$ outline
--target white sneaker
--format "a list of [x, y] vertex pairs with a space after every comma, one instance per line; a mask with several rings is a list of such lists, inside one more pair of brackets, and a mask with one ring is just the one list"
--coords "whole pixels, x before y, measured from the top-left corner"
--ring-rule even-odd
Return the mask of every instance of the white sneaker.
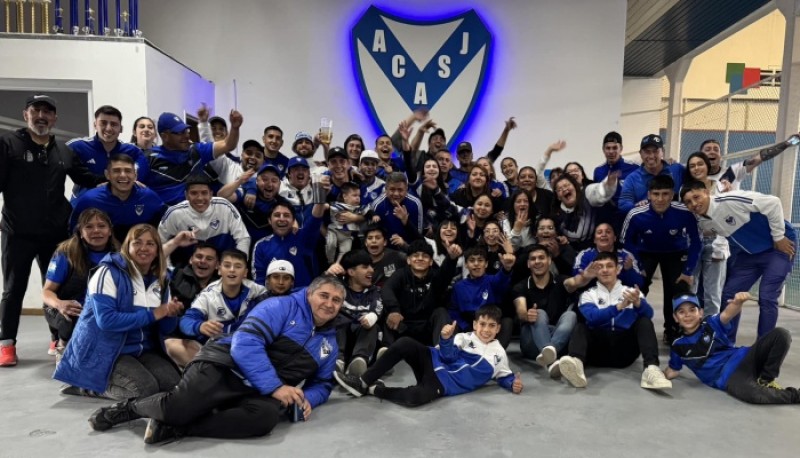
[[555, 362], [557, 358], [557, 354], [556, 349], [552, 346], [547, 345], [543, 348], [541, 352], [536, 358], [536, 362], [542, 367], [546, 368], [554, 362]]
[[340, 372], [344, 373], [345, 369], [345, 363], [343, 359], [337, 358], [336, 365], [336, 369], [339, 373]]
[[550, 378], [556, 380], [560, 380], [562, 376], [560, 368], [560, 361], [556, 360], [549, 366], [548, 371]]
[[350, 363], [347, 368], [346, 374], [353, 375], [359, 377], [365, 373], [367, 369], [367, 363], [365, 359], [361, 357], [355, 357]]
[[672, 389], [672, 382], [666, 378], [666, 377], [657, 365], [650, 365], [642, 372], [641, 385], [642, 388], [658, 390], [663, 389]]
[[584, 388], [588, 385], [584, 372], [583, 362], [580, 359], [569, 356], [564, 356], [559, 361], [559, 369], [562, 376], [572, 385], [577, 388]]

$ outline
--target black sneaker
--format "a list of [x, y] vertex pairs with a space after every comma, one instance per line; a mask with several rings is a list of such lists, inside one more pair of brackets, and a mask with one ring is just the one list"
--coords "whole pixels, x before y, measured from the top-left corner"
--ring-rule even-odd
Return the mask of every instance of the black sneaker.
[[342, 373], [337, 371], [333, 373], [339, 385], [356, 397], [360, 397], [368, 393], [368, 387], [364, 383], [359, 376]]
[[180, 439], [181, 436], [178, 432], [176, 428], [154, 419], [149, 419], [147, 425], [144, 435], [144, 442], [147, 444], [154, 444], [167, 441], [170, 442]]
[[123, 401], [107, 407], [100, 408], [92, 413], [88, 420], [93, 430], [98, 431], [105, 431], [110, 429], [115, 425], [141, 418], [141, 416], [133, 412], [130, 408], [129, 401]]
[[79, 396], [90, 397], [103, 398], [103, 395], [94, 391], [86, 389], [71, 385], [65, 385], [60, 389], [60, 393], [66, 395]]

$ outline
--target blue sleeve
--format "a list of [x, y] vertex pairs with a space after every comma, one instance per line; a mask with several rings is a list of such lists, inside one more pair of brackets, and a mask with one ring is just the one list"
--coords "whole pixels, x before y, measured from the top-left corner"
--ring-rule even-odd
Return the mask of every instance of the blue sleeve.
[[118, 303], [117, 299], [107, 295], [96, 293], [88, 294], [87, 302], [94, 302], [96, 313], [95, 319], [98, 326], [102, 331], [121, 332], [128, 331], [144, 327], [154, 322], [155, 318], [151, 309], [136, 307], [134, 311], [130, 312], [122, 312], [118, 310]]
[[638, 221], [635, 215], [628, 214], [623, 224], [623, 227], [621, 235], [621, 241], [625, 249], [637, 256], [639, 251], [638, 238], [639, 240], [638, 231]]
[[313, 250], [315, 243], [321, 236], [320, 230], [323, 222], [323, 218], [319, 218], [312, 215], [298, 232], [298, 239], [302, 241]]
[[267, 242], [262, 239], [262, 241], [257, 242], [253, 251], [252, 272], [255, 282], [261, 285], [264, 285], [266, 280], [266, 271], [268, 267], [269, 261], [267, 253]]
[[652, 319], [654, 315], [654, 311], [651, 305], [647, 302], [646, 298], [643, 297], [640, 302], [640, 307], [634, 307], [638, 315], [648, 317], [646, 318]]
[[439, 350], [441, 361], [445, 363], [450, 363], [454, 362], [458, 359], [460, 351], [461, 351], [458, 347], [454, 345], [454, 336], [451, 336], [449, 339], [441, 338], [439, 344]]
[[131, 155], [135, 162], [137, 169], [137, 181], [144, 183], [149, 177], [150, 171], [149, 165], [149, 161], [147, 157], [138, 147], [134, 147], [135, 151], [132, 152]]
[[242, 193], [246, 195], [250, 194], [255, 195], [257, 194], [257, 188], [256, 179], [257, 178], [253, 177], [239, 187], [244, 192]]
[[46, 280], [56, 283], [61, 284], [66, 280], [69, 273], [70, 267], [66, 255], [62, 252], [56, 252], [51, 260], [46, 273]]
[[461, 279], [454, 284], [451, 295], [452, 299], [452, 303], [457, 304], [457, 307], [451, 308], [448, 310], [451, 320], [455, 320], [460, 328], [461, 329], [467, 329], [467, 323], [461, 316], [460, 312], [468, 309], [469, 305], [468, 294]]
[[290, 306], [276, 297], [273, 301], [268, 300], [256, 307], [233, 335], [231, 346], [231, 355], [237, 366], [253, 387], [263, 395], [267, 396], [283, 385], [267, 353], [267, 348], [283, 330], [283, 326]]
[[636, 202], [635, 190], [636, 182], [638, 182], [638, 174], [631, 173], [628, 178], [624, 180], [618, 204], [618, 208], [625, 213], [629, 212], [635, 206]]
[[670, 355], [668, 366], [672, 369], [676, 371], [680, 371], [682, 369], [683, 365], [682, 359], [680, 357], [676, 352], [671, 350]]
[[593, 303], [585, 303], [580, 305], [579, 309], [581, 313], [585, 318], [587, 323], [590, 327], [600, 327], [610, 322], [619, 312], [615, 306], [611, 306], [600, 309]]
[[204, 165], [214, 160], [213, 149], [213, 143], [204, 142], [194, 144], [196, 149], [199, 154], [201, 161]]
[[162, 336], [165, 336], [173, 333], [178, 326], [179, 322], [179, 317], [165, 317], [158, 321], [159, 330]]
[[686, 214], [687, 224], [687, 230], [689, 238], [689, 244], [687, 260], [684, 266], [683, 273], [688, 276], [692, 275], [696, 267], [702, 253], [702, 247], [703, 243], [700, 234], [700, 230], [694, 215], [690, 213]]
[[312, 408], [315, 408], [328, 400], [333, 387], [333, 373], [335, 369], [335, 357], [338, 353], [338, 347], [335, 338], [329, 340], [334, 348], [329, 357], [325, 359], [324, 363], [320, 365], [313, 379], [305, 383], [303, 387], [304, 397], [308, 401]]
[[516, 375], [512, 373], [505, 376], [497, 379], [497, 383], [503, 388], [513, 393], [513, 383]]
[[179, 325], [180, 331], [184, 334], [191, 337], [201, 337], [200, 328], [203, 322], [207, 321], [207, 317], [203, 314], [201, 310], [196, 308], [191, 308], [180, 318]]
[[604, 172], [603, 166], [599, 166], [594, 169], [593, 176], [593, 181], [597, 182], [601, 182], [605, 178], [607, 174], [603, 174], [603, 170]]
[[492, 286], [493, 293], [494, 293], [498, 301], [504, 297], [506, 293], [510, 286], [511, 276], [510, 272], [506, 271], [501, 264], [501, 269], [495, 274], [491, 278], [490, 282]]

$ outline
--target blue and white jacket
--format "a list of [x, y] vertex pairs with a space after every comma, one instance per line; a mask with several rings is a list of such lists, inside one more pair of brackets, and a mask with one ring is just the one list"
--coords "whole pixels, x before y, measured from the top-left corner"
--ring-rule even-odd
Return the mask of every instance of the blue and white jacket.
[[453, 396], [473, 391], [494, 379], [502, 387], [511, 392], [514, 380], [514, 376], [508, 364], [508, 358], [501, 344], [496, 339], [484, 344], [473, 331], [468, 333], [460, 333], [449, 339], [441, 339], [439, 346], [430, 348], [433, 366], [437, 377], [444, 389], [444, 396]]
[[[232, 333], [239, 327], [253, 307], [254, 300], [267, 291], [266, 287], [257, 284], [250, 280], [244, 279], [238, 298], [229, 299], [224, 296], [221, 279], [211, 283], [201, 292], [197, 296], [185, 314], [180, 318], [179, 327], [182, 333], [203, 342], [208, 339], [200, 331], [200, 326], [207, 321], [221, 322], [224, 326], [223, 333]], [[238, 309], [232, 311], [229, 300], [238, 305]]]
[[90, 280], [86, 300], [72, 336], [67, 345], [64, 357], [57, 367], [53, 377], [71, 385], [102, 393], [106, 390], [115, 362], [124, 349], [131, 350], [130, 345], [137, 342], [141, 350], [149, 349], [163, 351], [164, 336], [172, 332], [177, 327], [178, 319], [169, 317], [157, 321], [152, 310], [170, 301], [169, 288], [162, 289], [156, 280], [146, 286], [142, 275], [129, 276], [124, 258], [118, 253], [111, 253], [104, 258]]
[[774, 196], [748, 191], [732, 191], [710, 198], [707, 214], [699, 217], [700, 227], [705, 231], [711, 231], [726, 238], [749, 254], [756, 254], [772, 250], [775, 242], [785, 237], [796, 243], [796, 232], [789, 222], [785, 221], [780, 199]]
[[284, 236], [273, 234], [267, 236], [255, 243], [253, 250], [251, 271], [256, 283], [265, 285], [267, 268], [273, 260], [287, 260], [294, 266], [295, 274], [295, 287], [307, 287], [319, 273], [318, 263], [315, 254], [316, 244], [320, 237], [320, 229], [323, 219], [312, 216], [297, 233], [290, 232]]
[[304, 381], [303, 389], [305, 398], [313, 408], [326, 402], [331, 392], [338, 348], [335, 329], [331, 322], [322, 327], [315, 327], [311, 307], [307, 300], [307, 288], [303, 288], [289, 295], [273, 297], [257, 305], [235, 333], [212, 341], [203, 348], [197, 359], [218, 362], [218, 358], [208, 359], [203, 355], [214, 349], [221, 353], [229, 353], [233, 371], [244, 379], [246, 383], [266, 397], [283, 385], [295, 386]]
[[[622, 190], [618, 200], [618, 207], [621, 211], [626, 212], [630, 211], [640, 201], [647, 200], [649, 183], [655, 176], [646, 171], [644, 167], [640, 165], [639, 169], [634, 171], [629, 174], [622, 184]], [[662, 160], [663, 167], [659, 175], [668, 175], [672, 177], [675, 185], [673, 189], [677, 196], [682, 185], [685, 168], [682, 164], [678, 163], [669, 164]]]
[[579, 310], [586, 320], [587, 326], [592, 329], [607, 329], [612, 331], [629, 329], [640, 316], [652, 319], [654, 312], [644, 296], [640, 292], [640, 308], [629, 304], [624, 310], [618, 310], [616, 305], [623, 301], [623, 292], [627, 289], [618, 279], [611, 291], [598, 282], [596, 286], [588, 290], [581, 295], [579, 305]]
[[[619, 265], [623, 267], [619, 275], [619, 279], [623, 285], [632, 287], [638, 285], [641, 289], [644, 285], [644, 276], [639, 262], [631, 252], [623, 248], [616, 250]], [[573, 276], [577, 275], [585, 270], [596, 258], [599, 253], [595, 247], [582, 250], [576, 257], [572, 272]], [[624, 268], [625, 263], [628, 259], [632, 259], [632, 267], [629, 269]]]

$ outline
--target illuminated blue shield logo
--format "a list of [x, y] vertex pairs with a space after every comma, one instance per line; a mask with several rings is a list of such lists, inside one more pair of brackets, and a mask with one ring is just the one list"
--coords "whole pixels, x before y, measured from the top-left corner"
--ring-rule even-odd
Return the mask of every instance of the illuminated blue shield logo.
[[363, 96], [375, 121], [384, 132], [394, 132], [399, 121], [405, 118], [411, 110], [422, 107], [427, 108], [431, 116], [452, 140], [458, 137], [469, 116], [476, 107], [484, 82], [491, 49], [492, 36], [474, 9], [446, 19], [432, 20], [415, 20], [399, 17], [382, 11], [371, 5], [354, 26], [351, 36], [353, 60]]

